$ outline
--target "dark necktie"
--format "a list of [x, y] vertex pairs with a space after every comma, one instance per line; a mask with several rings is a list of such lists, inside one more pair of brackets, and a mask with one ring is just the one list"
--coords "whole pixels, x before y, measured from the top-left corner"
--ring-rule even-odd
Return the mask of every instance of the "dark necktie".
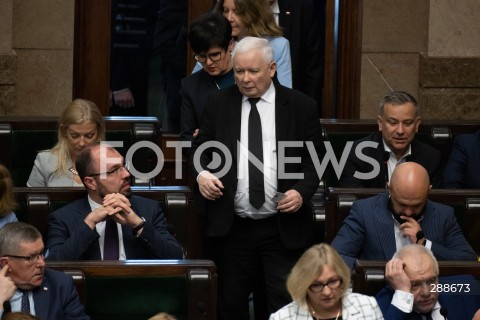
[[431, 311], [427, 313], [421, 313], [425, 318], [427, 320], [432, 320], [432, 318]]
[[22, 294], [21, 306], [21, 310], [22, 312], [30, 314], [30, 304], [28, 295], [28, 291], [25, 291], [21, 290]]
[[107, 218], [105, 228], [104, 251], [104, 260], [119, 260], [119, 239], [118, 234], [117, 223], [111, 218]]
[[249, 201], [254, 208], [259, 209], [265, 201], [264, 183], [263, 166], [263, 152], [262, 129], [260, 116], [256, 104], [261, 98], [250, 98], [249, 101], [251, 105], [251, 110], [249, 115], [248, 128], [248, 149], [258, 160], [262, 162], [262, 171], [258, 168], [249, 160]]

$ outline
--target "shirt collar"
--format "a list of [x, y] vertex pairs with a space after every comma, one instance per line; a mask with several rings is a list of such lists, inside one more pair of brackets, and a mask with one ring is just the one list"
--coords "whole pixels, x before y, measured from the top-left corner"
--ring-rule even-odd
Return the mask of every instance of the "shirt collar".
[[[386, 143], [384, 139], [381, 140], [383, 140], [384, 150], [390, 153], [391, 156], [393, 152], [392, 151]], [[411, 144], [409, 144], [409, 145], [406, 152], [401, 158], [401, 159], [411, 155]]]
[[[274, 98], [275, 100], [275, 87], [272, 80], [269, 88], [267, 90], [260, 98], [260, 99], [265, 101], [271, 104], [273, 104], [275, 103]], [[250, 98], [244, 95], [243, 94], [242, 101], [243, 102], [244, 102]]]

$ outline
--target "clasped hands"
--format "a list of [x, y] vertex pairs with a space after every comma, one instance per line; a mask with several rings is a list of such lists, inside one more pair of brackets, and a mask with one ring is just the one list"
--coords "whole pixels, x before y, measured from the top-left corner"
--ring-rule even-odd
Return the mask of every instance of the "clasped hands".
[[[199, 186], [199, 190], [203, 197], [209, 200], [215, 200], [221, 197], [223, 194], [224, 185], [216, 176], [211, 173], [207, 171], [204, 171], [199, 174], [197, 181]], [[278, 203], [277, 208], [280, 212], [295, 212], [299, 210], [303, 204], [303, 199], [299, 192], [293, 189], [290, 189], [284, 193], [284, 195]]]
[[106, 195], [103, 199], [103, 204], [99, 207], [89, 213], [85, 219], [85, 223], [93, 230], [96, 224], [110, 217], [120, 224], [124, 225], [128, 225], [133, 228], [139, 225], [143, 220], [135, 213], [131, 207], [131, 203], [127, 197], [120, 193], [112, 193]]

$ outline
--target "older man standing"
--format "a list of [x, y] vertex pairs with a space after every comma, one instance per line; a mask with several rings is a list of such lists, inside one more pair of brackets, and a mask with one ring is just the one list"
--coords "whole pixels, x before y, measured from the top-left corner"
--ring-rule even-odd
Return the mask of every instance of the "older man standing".
[[[313, 241], [311, 198], [318, 187], [319, 180], [307, 144], [317, 148], [322, 158], [321, 130], [315, 101], [300, 92], [286, 88], [273, 81], [276, 67], [271, 48], [266, 39], [246, 37], [235, 46], [233, 53], [233, 66], [237, 86], [216, 92], [208, 97], [203, 117], [203, 122], [193, 148], [192, 167], [196, 174], [200, 193], [207, 199], [206, 216], [206, 234], [217, 247], [217, 255], [223, 258], [218, 262], [219, 280], [219, 312], [222, 319], [248, 319], [248, 297], [254, 286], [257, 271], [264, 273], [269, 312], [274, 312], [290, 301], [285, 285], [286, 276], [298, 258]], [[231, 156], [232, 162], [227, 161], [225, 167], [210, 170], [214, 158], [212, 148], [202, 151], [197, 148], [215, 144], [224, 150], [227, 158]], [[295, 146], [284, 147], [294, 141]]]

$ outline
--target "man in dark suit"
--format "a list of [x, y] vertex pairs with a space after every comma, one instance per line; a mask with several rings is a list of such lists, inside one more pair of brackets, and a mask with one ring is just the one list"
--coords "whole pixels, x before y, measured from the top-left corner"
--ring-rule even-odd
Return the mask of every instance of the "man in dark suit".
[[[274, 312], [290, 301], [285, 285], [286, 276], [298, 258], [313, 241], [311, 198], [318, 187], [319, 180], [310, 152], [318, 151], [320, 160], [324, 153], [321, 142], [321, 130], [315, 101], [300, 92], [286, 88], [273, 81], [276, 67], [268, 40], [252, 37], [245, 37], [235, 46], [233, 54], [233, 66], [237, 85], [214, 93], [208, 97], [200, 130], [192, 150], [191, 160], [193, 171], [196, 175], [200, 193], [207, 199], [205, 222], [206, 235], [216, 244], [223, 261], [218, 267], [219, 277], [219, 310], [221, 319], [248, 319], [248, 297], [254, 286], [257, 271], [261, 269], [264, 274], [269, 313]], [[215, 167], [216, 158], [221, 158], [223, 165]], [[214, 156], [218, 149], [223, 150], [220, 157]], [[252, 159], [248, 152], [252, 152], [256, 159]], [[255, 131], [259, 138], [252, 138]]]
[[325, 10], [325, 1], [318, 1], [318, 9], [311, 0], [268, 0], [278, 24], [284, 30], [284, 37], [288, 39], [290, 43], [290, 51], [292, 63], [292, 72], [293, 88], [299, 90], [308, 95], [316, 100], [319, 107], [319, 114], [321, 114], [322, 92], [323, 92], [324, 60]]
[[[436, 188], [441, 187], [441, 156], [440, 151], [414, 138], [422, 119], [418, 113], [416, 99], [408, 93], [399, 91], [394, 91], [384, 96], [380, 104], [380, 112], [377, 118], [379, 132], [371, 134], [365, 138], [355, 141], [353, 145], [340, 178], [340, 186], [346, 187], [384, 188], [397, 164], [409, 161], [421, 164], [428, 172], [432, 186]], [[357, 147], [366, 142], [373, 142], [378, 144], [376, 148], [368, 147], [363, 148], [359, 158]], [[373, 163], [379, 167], [376, 172]], [[359, 174], [364, 176], [358, 178]]]
[[[235, 83], [232, 66], [231, 57], [231, 52], [234, 46], [234, 42], [231, 35], [232, 31], [230, 23], [225, 17], [216, 13], [207, 13], [199, 18], [191, 24], [189, 34], [189, 39], [191, 47], [195, 55], [195, 59], [202, 64], [202, 69], [190, 75], [182, 80], [181, 85], [182, 106], [181, 109], [181, 133], [180, 137], [182, 141], [188, 141], [192, 142], [197, 133], [201, 123], [201, 119], [207, 95], [211, 92], [234, 85]], [[190, 148], [182, 148], [183, 152], [188, 157]]]
[[158, 202], [148, 199], [132, 195], [130, 185], [130, 171], [126, 168], [124, 158], [112, 147], [101, 144], [96, 144], [83, 150], [76, 159], [76, 169], [88, 193], [87, 197], [77, 200], [52, 213], [48, 218], [47, 260], [103, 260], [146, 259], [181, 259], [183, 254], [181, 247], [175, 238], [168, 231], [165, 216]]
[[443, 174], [443, 188], [462, 189], [480, 189], [480, 130], [470, 134], [463, 134], [456, 137], [454, 141], [448, 162], [445, 167]]
[[40, 232], [31, 225], [21, 222], [11, 222], [0, 229], [0, 264], [2, 268], [0, 272], [0, 283], [4, 284], [8, 277], [14, 284], [14, 290], [10, 282], [8, 293], [4, 291], [4, 286], [0, 289], [2, 301], [0, 301], [0, 317], [6, 312], [12, 311], [16, 312], [20, 311], [35, 315], [39, 318], [44, 320], [71, 319], [90, 319], [80, 302], [76, 289], [73, 284], [72, 278], [62, 272], [45, 268], [44, 245]]
[[355, 201], [348, 216], [331, 244], [341, 255], [348, 265], [352, 268], [356, 259], [375, 260], [389, 260], [398, 249], [405, 245], [419, 243], [424, 245], [432, 251], [438, 260], [476, 260], [476, 254], [466, 240], [456, 220], [453, 208], [428, 200], [428, 193], [430, 185], [427, 171], [419, 164], [412, 162], [407, 162], [397, 166], [388, 185], [389, 191], [370, 198]]
[[[385, 270], [385, 275], [390, 285], [381, 290], [376, 297], [385, 319], [390, 320], [396, 319], [401, 320], [448, 319], [461, 320], [470, 320], [480, 307], [480, 300], [478, 295], [478, 285], [472, 276], [454, 276], [438, 278], [439, 272], [438, 264], [431, 251], [421, 245], [410, 245], [400, 249], [386, 265]], [[450, 288], [455, 287], [455, 294]], [[448, 290], [442, 290], [448, 286]], [[444, 285], [438, 287], [439, 283]]]

